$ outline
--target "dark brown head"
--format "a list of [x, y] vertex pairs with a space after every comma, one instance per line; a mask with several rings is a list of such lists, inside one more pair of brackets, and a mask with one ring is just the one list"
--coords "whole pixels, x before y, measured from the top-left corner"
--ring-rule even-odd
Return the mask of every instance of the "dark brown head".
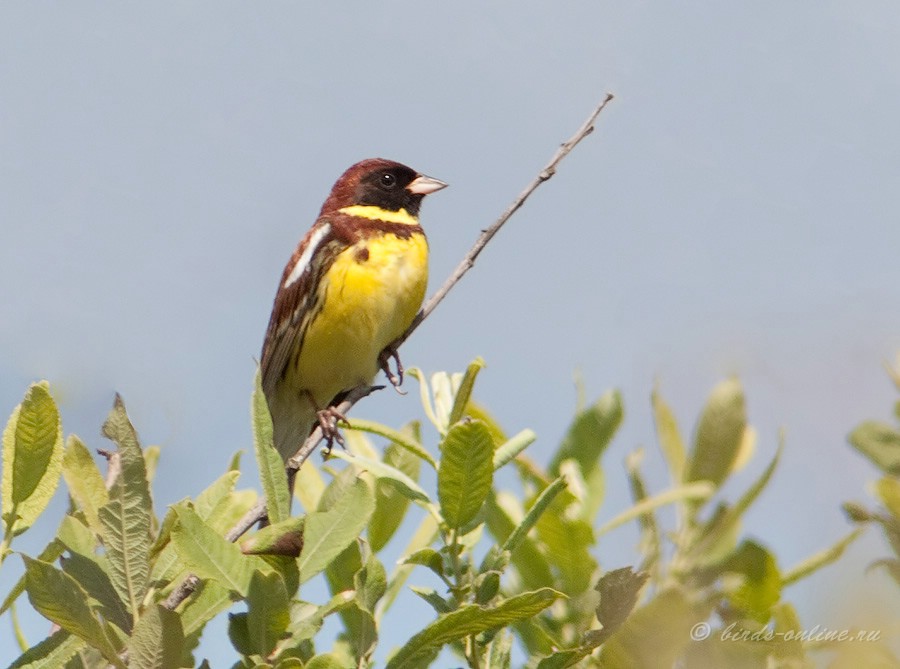
[[417, 217], [423, 196], [446, 187], [445, 183], [418, 173], [406, 166], [390, 160], [376, 158], [364, 160], [348, 168], [335, 184], [330, 194], [321, 209], [320, 216], [352, 205], [371, 206], [394, 212], [404, 209], [412, 216]]

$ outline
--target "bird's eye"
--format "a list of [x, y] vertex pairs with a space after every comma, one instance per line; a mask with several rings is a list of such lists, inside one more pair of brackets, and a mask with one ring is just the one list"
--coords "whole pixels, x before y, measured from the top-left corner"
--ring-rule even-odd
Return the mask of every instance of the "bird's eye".
[[389, 173], [383, 173], [380, 178], [380, 184], [382, 188], [388, 189], [392, 189], [396, 184], [396, 178], [393, 174]]

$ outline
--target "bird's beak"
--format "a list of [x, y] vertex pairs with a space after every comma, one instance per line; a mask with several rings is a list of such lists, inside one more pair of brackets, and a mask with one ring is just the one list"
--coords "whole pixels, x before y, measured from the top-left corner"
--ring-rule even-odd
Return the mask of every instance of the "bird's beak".
[[418, 175], [405, 189], [413, 194], [420, 195], [426, 195], [447, 187], [447, 184], [437, 179], [423, 175]]

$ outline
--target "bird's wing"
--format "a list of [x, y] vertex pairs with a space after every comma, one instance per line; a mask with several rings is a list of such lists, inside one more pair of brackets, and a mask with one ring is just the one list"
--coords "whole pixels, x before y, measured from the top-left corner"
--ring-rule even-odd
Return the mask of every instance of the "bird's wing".
[[309, 325], [321, 307], [322, 294], [319, 288], [320, 282], [338, 255], [353, 243], [335, 227], [327, 217], [321, 217], [308, 232], [286, 266], [275, 299], [263, 347], [261, 364], [262, 374], [262, 385], [266, 395], [271, 397], [277, 383], [284, 377], [286, 369], [295, 354], [300, 348]]

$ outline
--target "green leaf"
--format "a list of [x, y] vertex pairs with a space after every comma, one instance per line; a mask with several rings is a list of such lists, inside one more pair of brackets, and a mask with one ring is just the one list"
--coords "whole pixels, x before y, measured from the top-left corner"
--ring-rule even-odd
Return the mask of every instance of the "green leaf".
[[431, 454], [425, 449], [417, 438], [411, 436], [404, 431], [395, 430], [376, 422], [354, 418], [349, 421], [349, 429], [375, 434], [386, 438], [399, 447], [404, 449], [419, 459], [428, 463], [433, 469], [437, 469], [437, 463]]
[[686, 459], [686, 449], [674, 413], [659, 393], [658, 389], [654, 389], [651, 396], [651, 401], [658, 440], [663, 454], [668, 464], [673, 482], [682, 482]]
[[[537, 548], [536, 543], [525, 534], [521, 534], [524, 538], [520, 540], [516, 549], [511, 552], [511, 560], [522, 579], [526, 587], [538, 588], [554, 581], [546, 556]], [[503, 507], [503, 497], [490, 495], [485, 506], [485, 519], [490, 532], [498, 542], [505, 542], [512, 534], [517, 526], [513, 521], [512, 517], [521, 517], [521, 514], [512, 515]]]
[[740, 586], [728, 594], [729, 600], [734, 608], [762, 624], [769, 620], [772, 607], [779, 601], [782, 585], [782, 580], [773, 555], [762, 546], [752, 541], [744, 541], [728, 560], [724, 567], [726, 571], [743, 574], [744, 578]]
[[[431, 515], [426, 515], [421, 520], [417, 528], [400, 555], [408, 555], [422, 548], [430, 546], [438, 536], [439, 532], [436, 519]], [[379, 615], [383, 616], [393, 603], [413, 570], [413, 566], [400, 564], [392, 570], [385, 596], [381, 599]]]
[[708, 611], [696, 609], [689, 604], [684, 594], [676, 590], [666, 590], [632, 613], [623, 624], [603, 646], [600, 662], [604, 669], [657, 669], [661, 667], [671, 667], [684, 648], [691, 643], [691, 630], [694, 625], [705, 620], [708, 615]]
[[248, 614], [243, 612], [241, 613], [229, 613], [228, 618], [228, 627], [227, 631], [229, 640], [234, 648], [243, 656], [251, 656], [255, 654], [255, 649], [249, 638], [249, 629], [247, 624]]
[[277, 524], [267, 526], [240, 544], [241, 552], [245, 554], [266, 555], [280, 555], [294, 557], [299, 557], [303, 544], [303, 529], [306, 521], [306, 517], [291, 517]]
[[649, 573], [643, 571], [635, 573], [630, 566], [607, 572], [601, 577], [595, 588], [600, 593], [600, 600], [596, 610], [596, 617], [601, 626], [600, 635], [594, 641], [597, 646], [611, 636], [616, 630], [620, 628], [637, 603], [638, 595], [649, 577]]
[[561, 477], [556, 479], [540, 493], [523, 519], [508, 537], [503, 545], [502, 550], [513, 552], [517, 549], [529, 532], [536, 524], [545, 511], [549, 508], [559, 493], [566, 489], [566, 481]]
[[399, 564], [411, 564], [425, 566], [443, 579], [445, 573], [443, 559], [440, 553], [432, 548], [428, 547], [419, 550], [401, 559]]
[[777, 466], [784, 447], [780, 445], [775, 455], [770, 463], [758, 478], [744, 493], [734, 505], [715, 515], [701, 529], [702, 534], [690, 549], [688, 557], [701, 563], [711, 563], [717, 561], [718, 557], [729, 551], [734, 547], [741, 520], [744, 514], [758, 497], [768, 484]]
[[347, 669], [345, 663], [340, 660], [335, 654], [326, 654], [316, 655], [306, 664], [304, 669]]
[[245, 599], [247, 595], [253, 570], [272, 571], [268, 564], [257, 556], [243, 555], [237, 545], [227, 541], [212, 529], [190, 509], [177, 507], [177, 521], [171, 530], [172, 542], [181, 558], [196, 575], [202, 579], [211, 579]]
[[511, 651], [513, 639], [513, 635], [505, 630], [501, 630], [494, 638], [489, 645], [487, 651], [487, 659], [486, 666], [490, 669], [510, 669], [511, 665]]
[[611, 520], [607, 521], [597, 532], [598, 537], [632, 520], [661, 507], [684, 499], [699, 500], [707, 500], [715, 491], [712, 485], [706, 481], [699, 481], [667, 490], [644, 500], [627, 509]]
[[888, 425], [873, 421], [865, 421], [851, 432], [848, 439], [852, 446], [879, 468], [882, 472], [896, 476], [900, 476], [900, 431]]
[[416, 586], [410, 586], [409, 589], [429, 604], [439, 614], [448, 613], [452, 611], [453, 607], [432, 588], [428, 588]]
[[265, 396], [261, 387], [261, 374], [259, 368], [255, 377], [251, 408], [255, 452], [263, 489], [266, 497], [269, 518], [274, 524], [290, 517], [290, 492], [288, 488], [284, 460], [274, 447], [272, 419]]
[[789, 585], [809, 576], [824, 567], [838, 560], [843, 554], [847, 547], [857, 539], [862, 533], [862, 528], [858, 528], [841, 539], [832, 546], [811, 556], [784, 573], [781, 580], [783, 587]]
[[354, 583], [358, 605], [363, 610], [374, 614], [376, 606], [385, 593], [387, 586], [387, 577], [385, 569], [381, 562], [374, 555], [369, 554], [363, 567], [354, 577]]
[[62, 473], [72, 498], [84, 513], [90, 527], [99, 536], [102, 532], [102, 528], [99, 518], [99, 509], [108, 503], [109, 498], [103, 477], [85, 444], [76, 435], [70, 435], [67, 439], [63, 459], [63, 466]]
[[892, 516], [900, 521], [900, 481], [896, 478], [885, 476], [875, 483], [875, 487], [876, 493], [882, 503]]
[[134, 632], [128, 643], [130, 665], [144, 669], [176, 669], [183, 666], [181, 662], [184, 645], [184, 635], [179, 615], [158, 604], [151, 604], [143, 613], [135, 625]]
[[201, 581], [189, 599], [179, 607], [181, 611], [181, 619], [185, 636], [198, 634], [209, 621], [233, 605], [231, 591], [214, 581]]
[[380, 480], [389, 481], [402, 496], [425, 506], [433, 503], [422, 487], [402, 471], [386, 463], [356, 455], [345, 451], [333, 451], [332, 456], [350, 463], [361, 470], [367, 471]]
[[49, 564], [23, 556], [26, 572], [26, 592], [33, 607], [42, 615], [58, 625], [63, 629], [81, 638], [99, 650], [108, 661], [118, 667], [124, 667], [98, 619], [90, 607], [87, 594], [73, 578]]
[[99, 611], [104, 619], [113, 623], [126, 633], [131, 633], [133, 623], [129, 613], [118, 596], [106, 572], [96, 558], [90, 554], [84, 554], [77, 552], [72, 552], [70, 556], [62, 559], [62, 567], [64, 572], [74, 578], [89, 596], [99, 603]]
[[[372, 551], [378, 552], [388, 543], [400, 526], [407, 511], [410, 501], [409, 497], [402, 492], [391, 479], [386, 477], [377, 479], [375, 486], [375, 509], [368, 525], [367, 535]], [[385, 450], [383, 458], [386, 464], [401, 472], [414, 482], [418, 479], [421, 467], [421, 460], [395, 444], [391, 444]]]
[[[37, 558], [40, 562], [53, 563], [64, 552], [65, 548], [64, 544], [55, 537], [42, 551]], [[23, 574], [15, 585], [7, 595], [0, 607], [0, 616], [11, 608], [20, 595], [25, 591], [25, 574]]]
[[204, 520], [208, 521], [219, 506], [233, 492], [237, 481], [240, 476], [240, 472], [236, 470], [227, 471], [198, 495], [194, 501], [194, 508], [197, 514]]
[[2, 514], [10, 533], [17, 534], [30, 527], [47, 506], [57, 487], [62, 466], [62, 428], [57, 407], [49, 392], [47, 381], [31, 384], [22, 402], [14, 410], [3, 433]]
[[542, 658], [535, 669], [562, 669], [573, 666], [583, 659], [593, 651], [592, 646], [587, 646], [557, 651], [546, 657]]
[[354, 586], [356, 594], [356, 623], [348, 627], [349, 639], [359, 666], [364, 666], [368, 664], [368, 660], [375, 649], [378, 639], [378, 633], [375, 618], [375, 608], [379, 601], [386, 591], [387, 583], [386, 573], [383, 566], [373, 555], [369, 554], [365, 564], [354, 576]]
[[496, 449], [493, 460], [493, 465], [495, 471], [515, 458], [520, 453], [537, 439], [537, 435], [531, 429], [525, 429], [520, 432], [502, 444]]
[[439, 616], [437, 620], [412, 637], [387, 663], [387, 669], [404, 669], [422, 666], [418, 663], [422, 658], [432, 655], [444, 645], [471, 635], [533, 617], [564, 595], [550, 588], [542, 588], [535, 591], [523, 593], [509, 599], [494, 607], [484, 607], [476, 605], [466, 605], [450, 613]]
[[720, 486], [731, 472], [739, 452], [746, 427], [746, 411], [743, 390], [738, 380], [730, 379], [719, 384], [714, 388], [703, 410], [697, 426], [693, 449], [687, 466], [685, 482], [706, 481], [713, 483], [716, 487]]
[[595, 468], [599, 467], [600, 458], [620, 425], [624, 414], [621, 394], [617, 391], [608, 391], [594, 405], [579, 413], [573, 421], [549, 468], [551, 475], [559, 476], [561, 462], [570, 459], [575, 460], [581, 469], [583, 477], [587, 479]]
[[492, 486], [494, 445], [487, 427], [479, 421], [464, 421], [455, 424], [449, 429], [441, 444], [442, 455], [438, 471], [438, 491], [442, 516], [452, 529], [459, 528], [473, 520], [482, 507]]
[[366, 482], [356, 478], [344, 494], [336, 499], [330, 510], [311, 512], [306, 518], [304, 544], [299, 561], [301, 583], [305, 582], [325, 568], [332, 559], [338, 555], [355, 540], [366, 526], [375, 506], [374, 494]]
[[84, 647], [85, 643], [81, 638], [70, 634], [66, 630], [59, 629], [50, 636], [31, 648], [11, 664], [8, 669], [56, 669], [62, 667]]
[[114, 405], [102, 429], [102, 434], [117, 444], [120, 466], [120, 470], [109, 491], [109, 502], [99, 509], [98, 513], [102, 528], [102, 538], [111, 569], [110, 574], [113, 585], [135, 620], [138, 616], [139, 610], [148, 586], [150, 569], [149, 558], [151, 543], [151, 511], [152, 503], [146, 476], [145, 463], [136, 433], [127, 415], [121, 397], [116, 395]]
[[582, 593], [588, 588], [597, 567], [596, 562], [590, 552], [596, 540], [590, 524], [580, 519], [567, 517], [564, 513], [544, 513], [538, 520], [536, 525], [538, 536], [547, 547], [547, 560], [558, 568], [562, 577], [566, 594], [574, 595]]
[[346, 591], [334, 595], [330, 601], [321, 606], [317, 607], [304, 603], [293, 603], [291, 610], [291, 621], [289, 627], [291, 638], [284, 646], [295, 647], [302, 642], [313, 638], [322, 626], [324, 619], [328, 616], [347, 609], [353, 607], [355, 603], [355, 593]]
[[98, 547], [98, 539], [90, 529], [83, 524], [82, 520], [72, 515], [65, 515], [62, 520], [59, 528], [57, 532], [57, 537], [69, 551], [80, 553], [83, 555], [93, 557]]
[[453, 425], [462, 419], [470, 399], [478, 373], [486, 366], [483, 358], [477, 357], [473, 362], [469, 364], [456, 392], [454, 398], [452, 407], [449, 416], [448, 425]]
[[285, 636], [290, 619], [289, 602], [288, 594], [283, 580], [279, 574], [273, 572], [268, 574], [255, 572], [251, 578], [248, 596], [248, 612], [246, 620], [249, 642], [255, 653], [267, 658], [278, 642]]

